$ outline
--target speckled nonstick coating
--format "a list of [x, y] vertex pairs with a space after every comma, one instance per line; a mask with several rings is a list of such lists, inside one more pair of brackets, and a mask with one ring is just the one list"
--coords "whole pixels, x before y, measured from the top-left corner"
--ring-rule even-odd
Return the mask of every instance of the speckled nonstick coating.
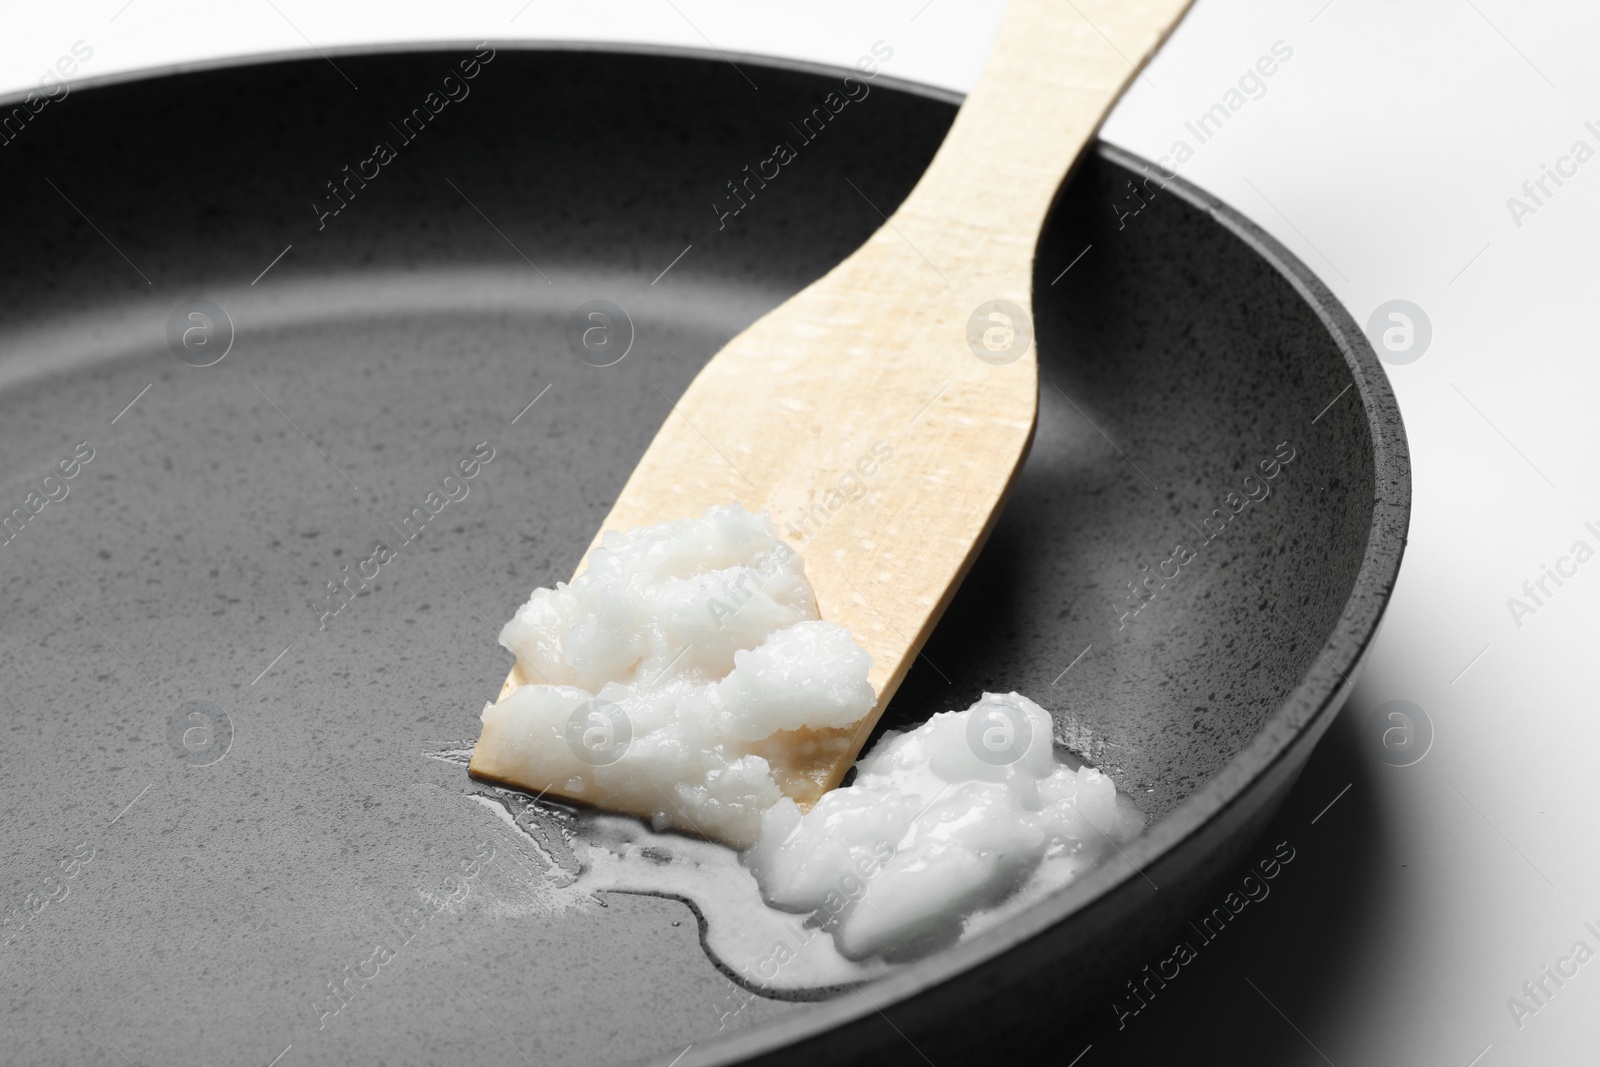
[[[493, 635], [532, 587], [564, 579], [669, 406], [714, 349], [858, 246], [910, 188], [950, 123], [952, 105], [875, 83], [734, 217], [712, 207], [841, 77], [699, 58], [500, 50], [409, 144], [393, 130], [474, 49], [305, 59], [73, 89], [1, 148], [0, 512], [24, 509], [0, 555], [1, 912], [0, 1061], [261, 1064], [669, 1061], [843, 1061], [960, 1063], [1001, 1048], [1060, 1056], [1078, 1007], [1104, 1013], [1109, 987], [1231, 875], [1337, 709], [1383, 609], [1404, 543], [1410, 488], [1403, 428], [1382, 370], [1352, 320], [1301, 263], [1231, 210], [1107, 147], [1085, 160], [1043, 238], [1036, 281], [1042, 400], [1037, 440], [1000, 525], [884, 721], [903, 726], [997, 688], [1030, 694], [1056, 715], [1059, 742], [1108, 771], [1152, 817], [1152, 828], [1119, 858], [1013, 921], [853, 994], [815, 1004], [756, 998], [718, 1029], [736, 988], [700, 951], [695, 914], [681, 902], [632, 896], [541, 913], [537, 852], [471, 802], [463, 767], [426, 755], [469, 741], [509, 662]], [[624, 307], [636, 333], [626, 359], [604, 369], [579, 361], [565, 342], [568, 314], [594, 298]], [[398, 552], [355, 600], [321, 621], [309, 603], [383, 541]], [[169, 351], [196, 299], [212, 303], [221, 362]], [[398, 150], [336, 215], [324, 184], [369, 157], [380, 139]], [[1167, 562], [1178, 575], [1132, 616], [1126, 585]], [[454, 501], [442, 480], [483, 441], [494, 453]], [[417, 506], [430, 520], [408, 545], [393, 527]], [[1295, 456], [1268, 482], [1243, 477], [1288, 448]], [[73, 479], [44, 482], [84, 441]]]

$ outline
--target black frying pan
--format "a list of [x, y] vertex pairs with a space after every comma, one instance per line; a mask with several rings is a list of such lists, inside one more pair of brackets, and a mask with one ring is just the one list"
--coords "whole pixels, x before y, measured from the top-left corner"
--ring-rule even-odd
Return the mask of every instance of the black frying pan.
[[[890, 728], [1014, 687], [1052, 709], [1059, 744], [1108, 771], [1151, 817], [1150, 830], [1118, 858], [1017, 919], [855, 992], [812, 1000], [751, 997], [701, 949], [695, 909], [677, 900], [618, 895], [552, 912], [536, 885], [562, 844], [520, 837], [472, 802], [463, 766], [431, 755], [469, 741], [510, 660], [493, 636], [532, 587], [565, 579], [639, 454], [702, 362], [741, 328], [824, 272], [870, 235], [886, 212], [906, 194], [940, 141], [954, 107], [876, 82], [733, 217], [725, 185], [786, 139], [839, 75], [747, 66], [760, 90], [720, 59], [500, 50], [465, 79], [465, 46], [435, 52], [279, 62], [80, 89], [38, 111], [0, 151], [0, 449], [7, 542], [0, 550], [0, 713], [5, 717], [0, 1058], [8, 1062], [280, 1062], [507, 1063], [682, 1062], [966, 1062], [998, 1049], [1072, 1055], [1072, 1011], [1105, 1006], [1242, 861], [1345, 696], [1398, 569], [1410, 500], [1405, 439], [1390, 388], [1356, 325], [1301, 263], [1226, 206], [1106, 146], [1084, 160], [1041, 242], [1035, 279], [1042, 402], [1037, 440], [998, 529], [883, 721]], [[603, 298], [632, 320], [627, 357], [605, 368], [577, 359], [566, 338], [572, 309]], [[487, 447], [473, 479], [444, 481]]]

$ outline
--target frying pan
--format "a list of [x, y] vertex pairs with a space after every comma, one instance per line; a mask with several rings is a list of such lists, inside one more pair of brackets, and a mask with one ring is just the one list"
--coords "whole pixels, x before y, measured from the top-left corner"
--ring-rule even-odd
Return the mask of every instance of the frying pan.
[[[1039, 246], [1035, 284], [1042, 401], [1037, 438], [1002, 520], [881, 727], [905, 727], [992, 690], [1021, 690], [1052, 710], [1060, 751], [1103, 768], [1150, 817], [1148, 832], [1095, 871], [1009, 920], [857, 989], [763, 997], [704, 948], [704, 910], [688, 898], [547, 892], [575, 845], [490, 813], [457, 758], [509, 663], [493, 636], [532, 587], [564, 579], [649, 439], [702, 362], [738, 331], [842, 259], [903, 198], [938, 145], [955, 107], [883, 76], [819, 131], [792, 128], [844, 73], [693, 55], [493, 49], [464, 44], [425, 51], [281, 60], [80, 87], [25, 120], [0, 151], [0, 456], [3, 768], [0, 1057], [9, 1062], [282, 1062], [851, 1062], [966, 1062], [987, 1052], [1070, 1054], [1075, 1018], [1106, 1015], [1120, 988], [1235, 873], [1342, 702], [1382, 613], [1405, 543], [1410, 479], [1403, 427], [1381, 367], [1346, 311], [1295, 257], [1224, 204], [1129, 154], [1101, 144], [1071, 177]], [[567, 339], [573, 311], [595, 300], [620, 308], [617, 361], [598, 361]], [[728, 186], [781, 140], [797, 157], [731, 216]]]

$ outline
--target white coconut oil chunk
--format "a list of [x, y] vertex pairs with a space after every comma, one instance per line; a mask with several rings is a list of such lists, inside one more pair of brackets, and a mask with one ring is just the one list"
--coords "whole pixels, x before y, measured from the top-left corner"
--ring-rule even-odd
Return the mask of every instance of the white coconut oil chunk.
[[1073, 769], [1054, 760], [1051, 717], [1041, 706], [1019, 694], [987, 694], [965, 711], [941, 713], [909, 733], [888, 732], [858, 764], [854, 783], [824, 795], [806, 814], [785, 798], [764, 814], [760, 841], [744, 855], [771, 906], [821, 917], [847, 959], [917, 955], [956, 941], [970, 927], [1009, 905], [1023, 904], [1066, 883], [1143, 829], [1143, 817], [1103, 773], [1088, 767]]
[[742, 848], [756, 843], [763, 813], [782, 798], [807, 807], [821, 796], [858, 723], [876, 704], [867, 676], [872, 660], [843, 627], [822, 621], [798, 554], [780, 539], [768, 518], [735, 505], [710, 508], [700, 517], [604, 535], [583, 573], [570, 584], [538, 589], [501, 632], [500, 642], [515, 654], [527, 683], [484, 709], [473, 773], [537, 793], [545, 790], [605, 809], [647, 818], [655, 829], [676, 829]]

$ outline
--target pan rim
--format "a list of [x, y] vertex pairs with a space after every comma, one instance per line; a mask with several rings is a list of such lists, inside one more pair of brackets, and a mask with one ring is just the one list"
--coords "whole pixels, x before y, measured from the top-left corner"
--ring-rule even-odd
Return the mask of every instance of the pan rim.
[[[509, 40], [458, 38], [435, 38], [403, 41], [268, 50], [183, 61], [157, 63], [104, 74], [74, 77], [67, 83], [70, 91], [99, 88], [188, 74], [340, 56], [367, 56], [449, 52], [488, 43], [497, 49], [539, 52], [579, 52], [718, 61], [741, 61], [758, 67], [818, 75], [835, 79], [858, 73], [854, 69], [825, 62], [770, 53], [719, 50], [638, 40], [613, 40], [582, 38], [518, 38]], [[965, 99], [966, 93], [882, 72], [873, 77], [874, 84], [940, 102], [958, 105]], [[18, 104], [35, 91], [28, 88], [0, 92], [0, 108]]]

